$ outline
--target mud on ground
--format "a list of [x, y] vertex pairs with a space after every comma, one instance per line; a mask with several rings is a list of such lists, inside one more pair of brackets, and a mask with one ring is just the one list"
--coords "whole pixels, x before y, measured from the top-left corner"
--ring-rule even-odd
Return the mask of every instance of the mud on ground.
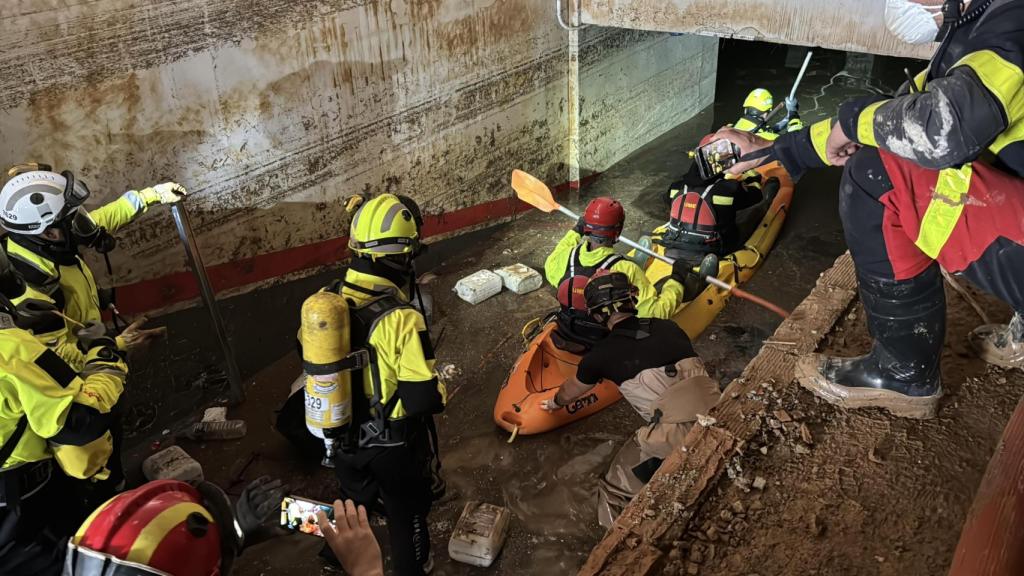
[[[727, 576], [824, 575], [933, 575], [947, 572], [969, 507], [1003, 429], [1024, 390], [1024, 373], [990, 368], [967, 351], [966, 334], [981, 321], [959, 295], [947, 290], [949, 318], [942, 365], [945, 393], [938, 416], [929, 422], [895, 418], [880, 410], [843, 411], [821, 401], [794, 383], [762, 386], [760, 394], [770, 401], [759, 435], [736, 456], [698, 511], [685, 538], [675, 543], [665, 573]], [[855, 303], [825, 342], [825, 353], [849, 356], [864, 353], [871, 347], [860, 305]], [[1004, 306], [988, 298], [979, 298], [990, 316], [1002, 320], [1010, 315]]]

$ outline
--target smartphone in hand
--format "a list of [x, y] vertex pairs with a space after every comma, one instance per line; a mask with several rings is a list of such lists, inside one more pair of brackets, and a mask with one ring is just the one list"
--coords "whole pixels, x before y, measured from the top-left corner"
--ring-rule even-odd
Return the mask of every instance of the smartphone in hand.
[[317, 501], [296, 496], [290, 495], [283, 498], [281, 505], [281, 514], [280, 525], [287, 529], [317, 536], [323, 537], [317, 518], [316, 512], [322, 510], [330, 521], [334, 521], [334, 509], [332, 505]]

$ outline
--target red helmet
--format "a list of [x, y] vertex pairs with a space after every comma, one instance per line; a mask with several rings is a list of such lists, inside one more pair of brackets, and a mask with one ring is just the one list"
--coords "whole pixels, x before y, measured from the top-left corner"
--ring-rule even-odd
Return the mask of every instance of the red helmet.
[[69, 543], [63, 576], [91, 575], [114, 576], [128, 575], [215, 576], [227, 573], [239, 544], [230, 504], [225, 494], [213, 484], [203, 482], [198, 489], [183, 482], [171, 480], [158, 480], [121, 494], [106, 502], [89, 517]]
[[589, 203], [584, 213], [584, 234], [613, 240], [617, 240], [622, 231], [625, 218], [625, 212], [620, 202], [607, 197], [598, 197]]

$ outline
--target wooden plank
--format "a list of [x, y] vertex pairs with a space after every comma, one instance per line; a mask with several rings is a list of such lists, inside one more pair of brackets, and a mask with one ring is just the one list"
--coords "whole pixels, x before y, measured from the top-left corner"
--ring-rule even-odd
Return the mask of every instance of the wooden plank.
[[990, 461], [963, 528], [948, 576], [1016, 576], [1024, 573], [1024, 514], [1024, 399], [1018, 404]]
[[707, 426], [697, 424], [690, 430], [681, 448], [667, 458], [650, 482], [623, 512], [601, 542], [596, 546], [579, 572], [580, 576], [609, 575], [642, 575], [657, 573], [661, 559], [667, 554], [673, 541], [684, 533], [694, 512], [708, 489], [714, 485], [733, 452], [739, 450], [760, 428], [762, 419], [757, 416], [766, 410], [765, 395], [793, 385], [793, 369], [799, 355], [813, 352], [856, 295], [856, 280], [851, 259], [845, 253], [821, 276], [810, 294], [776, 332], [751, 362], [740, 376], [727, 387], [719, 403], [712, 409]]

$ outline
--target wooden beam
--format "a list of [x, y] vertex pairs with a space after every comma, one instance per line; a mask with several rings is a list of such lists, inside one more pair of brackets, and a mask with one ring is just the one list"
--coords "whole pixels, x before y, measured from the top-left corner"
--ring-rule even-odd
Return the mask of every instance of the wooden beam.
[[793, 385], [793, 370], [798, 356], [814, 351], [856, 296], [856, 279], [851, 258], [845, 253], [821, 276], [812, 292], [780, 326], [740, 376], [727, 387], [720, 401], [711, 411], [711, 420], [693, 427], [684, 441], [682, 448], [669, 456], [643, 491], [630, 503], [591, 554], [579, 572], [580, 576], [609, 575], [643, 575], [659, 573], [662, 558], [670, 551], [671, 543], [683, 535], [700, 501], [717, 480], [734, 452], [743, 450], [743, 446], [759, 429], [761, 420], [755, 416], [766, 409], [763, 392], [766, 386], [775, 390]]

